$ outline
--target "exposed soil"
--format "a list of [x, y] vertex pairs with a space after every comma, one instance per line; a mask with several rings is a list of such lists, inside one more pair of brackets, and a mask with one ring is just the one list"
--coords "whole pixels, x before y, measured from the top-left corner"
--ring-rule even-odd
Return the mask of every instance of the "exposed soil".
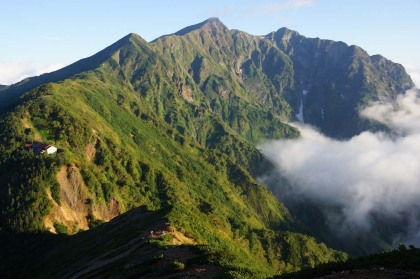
[[150, 235], [147, 237], [150, 239], [158, 239], [168, 235], [172, 237], [172, 244], [175, 245], [184, 245], [182, 244], [194, 245], [198, 243], [193, 239], [186, 236], [182, 233], [178, 231], [175, 227], [171, 226], [169, 226], [169, 224], [158, 223], [160, 224], [155, 225], [153, 230], [150, 231]]
[[75, 233], [81, 230], [87, 230], [89, 227], [87, 216], [91, 213], [97, 219], [109, 221], [120, 213], [118, 202], [112, 198], [108, 205], [97, 204], [91, 205], [86, 202], [91, 196], [83, 180], [79, 170], [76, 166], [62, 166], [56, 177], [57, 181], [61, 189], [60, 198], [60, 206], [53, 199], [50, 192], [47, 193], [53, 205], [49, 215], [44, 219], [44, 223], [50, 232], [56, 233], [54, 226], [54, 221], [65, 225], [68, 229], [69, 233]]
[[91, 162], [95, 156], [96, 152], [95, 144], [97, 143], [91, 143], [87, 144], [87, 145], [85, 149], [85, 155], [88, 162]]
[[193, 93], [192, 89], [188, 86], [182, 86], [182, 95], [184, 99], [191, 103], [194, 103], [193, 94], [191, 93]]
[[73, 167], [62, 166], [56, 177], [57, 181], [60, 186], [61, 190], [60, 198], [61, 200], [59, 205], [51, 198], [53, 205], [50, 213], [45, 220], [45, 225], [49, 228], [51, 232], [56, 232], [53, 225], [54, 221], [64, 224], [69, 228], [69, 232], [75, 233], [79, 230], [88, 230], [88, 224], [87, 217], [89, 209], [85, 202], [88, 196], [88, 192], [84, 184], [78, 169]]

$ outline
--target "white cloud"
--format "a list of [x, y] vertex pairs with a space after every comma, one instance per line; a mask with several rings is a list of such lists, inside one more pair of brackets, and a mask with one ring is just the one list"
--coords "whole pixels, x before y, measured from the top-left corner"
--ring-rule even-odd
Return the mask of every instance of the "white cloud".
[[[298, 126], [301, 131], [302, 138], [294, 140], [286, 140], [270, 142], [261, 146], [263, 152], [278, 168], [278, 172], [290, 182], [292, 192], [287, 195], [302, 196], [330, 206], [338, 206], [342, 211], [344, 224], [357, 228], [369, 228], [371, 214], [376, 213], [390, 217], [412, 216], [419, 213], [420, 185], [420, 98], [412, 91], [397, 99], [394, 105], [380, 103], [376, 103], [362, 112], [363, 115], [386, 125], [397, 134], [390, 135], [381, 133], [364, 132], [346, 141], [338, 141], [325, 136], [308, 126]], [[412, 234], [404, 236], [406, 240], [414, 241], [417, 246], [420, 242], [420, 224], [414, 216], [406, 229]], [[271, 181], [276, 181], [276, 178], [271, 177]]]
[[61, 68], [66, 65], [60, 63], [48, 65], [42, 65], [30, 63], [16, 62], [0, 62], [0, 84], [9, 85], [20, 81], [27, 77], [36, 76], [45, 73], [51, 72]]
[[404, 95], [398, 95], [396, 103], [382, 102], [376, 102], [369, 107], [361, 111], [361, 115], [365, 117], [379, 122], [389, 127], [395, 132], [407, 134], [405, 133], [413, 134], [420, 133], [420, 100], [417, 94], [413, 89]]
[[405, 65], [405, 67], [408, 73], [411, 77], [417, 88], [420, 88], [420, 67], [418, 66], [409, 65]]

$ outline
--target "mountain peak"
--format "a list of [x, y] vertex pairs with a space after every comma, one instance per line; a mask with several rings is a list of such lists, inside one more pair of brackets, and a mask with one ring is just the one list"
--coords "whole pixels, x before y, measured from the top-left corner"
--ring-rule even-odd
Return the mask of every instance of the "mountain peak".
[[274, 41], [280, 38], [285, 38], [290, 39], [291, 37], [300, 36], [302, 36], [296, 31], [292, 30], [285, 27], [283, 27], [275, 31], [273, 31], [266, 35], [265, 37], [270, 39], [270, 40]]
[[274, 32], [273, 33], [277, 34], [279, 36], [300, 36], [300, 35], [297, 31], [289, 29], [287, 27], [283, 27]]
[[139, 35], [135, 33], [130, 33], [128, 34], [112, 45], [119, 43], [120, 44], [128, 43], [126, 42], [132, 41], [144, 43], [148, 44], [147, 43], [147, 41], [145, 40]]
[[211, 23], [220, 24], [224, 25], [223, 24], [220, 20], [219, 18], [215, 17], [211, 17], [209, 18], [202, 23]]
[[228, 30], [228, 28], [216, 17], [212, 17], [200, 23], [193, 25], [187, 27], [182, 29], [175, 33], [173, 34], [181, 36], [199, 29], [211, 28], [220, 31], [224, 30]]

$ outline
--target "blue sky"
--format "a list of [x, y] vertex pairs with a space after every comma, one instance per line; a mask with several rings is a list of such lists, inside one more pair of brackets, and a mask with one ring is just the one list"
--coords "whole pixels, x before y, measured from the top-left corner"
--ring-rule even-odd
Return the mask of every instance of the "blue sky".
[[256, 35], [263, 35], [283, 27], [295, 30], [305, 36], [344, 41], [349, 44], [356, 44], [367, 50], [369, 54], [381, 54], [388, 58], [405, 66], [417, 83], [420, 79], [420, 0], [352, 0], [285, 0], [259, 1], [241, 0], [224, 1], [218, 0], [207, 1], [179, 0], [144, 1], [126, 0], [113, 1], [105, 0], [75, 0], [69, 1], [47, 0], [16, 0], [12, 1], [0, 0], [1, 7], [0, 18], [0, 84], [10, 84], [30, 75], [36, 75], [62, 67], [99, 51], [129, 33], [134, 32], [149, 41], [162, 35], [172, 33], [182, 28], [202, 21], [210, 17], [217, 16], [228, 28], [241, 30]]

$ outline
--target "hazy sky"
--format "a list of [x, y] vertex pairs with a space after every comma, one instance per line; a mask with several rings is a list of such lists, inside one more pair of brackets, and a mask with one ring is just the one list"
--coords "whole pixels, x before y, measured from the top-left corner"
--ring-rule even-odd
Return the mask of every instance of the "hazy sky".
[[228, 1], [214, 0], [208, 1], [186, 0], [175, 1], [171, 0], [149, 1], [121, 0], [117, 1], [103, 0], [75, 0], [69, 1], [47, 0], [16, 0], [12, 1], [0, 0], [1, 7], [0, 18], [0, 84], [15, 82], [27, 75], [36, 75], [71, 63], [95, 53], [133, 31], [149, 41], [164, 34], [172, 33], [182, 28], [202, 21], [210, 17], [217, 16], [228, 28], [241, 30], [256, 35], [263, 35], [283, 27], [295, 30], [305, 36], [344, 41], [349, 44], [359, 45], [371, 54], [381, 54], [394, 61], [409, 67], [411, 72], [420, 72], [420, 0], [355, 0], [351, 1], [339, 0], [279, 0], [265, 1], [236, 0]]

